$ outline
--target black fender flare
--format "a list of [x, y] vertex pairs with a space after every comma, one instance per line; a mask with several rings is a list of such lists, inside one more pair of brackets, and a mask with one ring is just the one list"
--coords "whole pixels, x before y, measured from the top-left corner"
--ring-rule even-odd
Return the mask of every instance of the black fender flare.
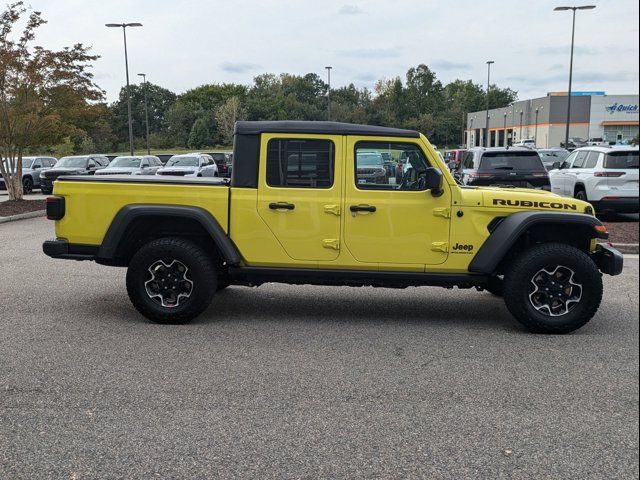
[[605, 239], [609, 237], [607, 233], [597, 231], [594, 227], [604, 225], [595, 217], [587, 214], [529, 211], [512, 214], [502, 220], [496, 227], [481, 247], [469, 265], [468, 270], [474, 273], [493, 274], [501, 261], [509, 250], [526, 231], [537, 224], [551, 224], [584, 226], [591, 227], [593, 232], [592, 238], [598, 238]]
[[223, 260], [232, 266], [240, 263], [241, 257], [239, 251], [214, 217], [207, 211], [202, 208], [193, 206], [176, 206], [141, 204], [132, 204], [121, 208], [112, 221], [106, 233], [96, 256], [99, 259], [114, 259], [119, 245], [123, 238], [127, 229], [135, 220], [145, 217], [175, 217], [192, 219], [199, 223], [211, 237], [216, 245]]

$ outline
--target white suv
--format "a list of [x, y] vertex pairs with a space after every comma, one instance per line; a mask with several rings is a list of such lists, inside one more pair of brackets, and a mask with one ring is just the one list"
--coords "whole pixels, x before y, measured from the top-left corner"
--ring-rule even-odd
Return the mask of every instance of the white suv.
[[639, 209], [639, 168], [639, 147], [600, 147], [592, 146], [577, 149], [560, 165], [556, 164], [549, 174], [552, 192], [565, 196], [573, 197], [592, 203], [597, 212], [638, 213]]

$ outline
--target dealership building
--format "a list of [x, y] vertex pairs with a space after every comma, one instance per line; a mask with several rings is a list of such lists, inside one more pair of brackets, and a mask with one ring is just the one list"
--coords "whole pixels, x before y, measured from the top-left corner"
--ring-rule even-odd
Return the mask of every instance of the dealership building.
[[[489, 125], [489, 146], [503, 146], [512, 144], [524, 139], [534, 139], [538, 148], [558, 147], [565, 137], [568, 95], [564, 92], [556, 92], [540, 98], [518, 101], [508, 107], [490, 110], [488, 115]], [[603, 92], [573, 92], [571, 101], [570, 138], [576, 137], [584, 139], [600, 139], [611, 144], [627, 143], [639, 134], [639, 95], [607, 95]], [[468, 113], [465, 135], [465, 143], [468, 147], [483, 146], [486, 126], [486, 111]]]

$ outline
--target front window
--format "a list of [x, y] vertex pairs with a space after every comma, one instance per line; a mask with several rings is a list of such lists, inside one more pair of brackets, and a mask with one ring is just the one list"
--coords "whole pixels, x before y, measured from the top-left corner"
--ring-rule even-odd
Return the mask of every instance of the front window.
[[172, 157], [167, 163], [168, 167], [174, 166], [185, 167], [199, 167], [199, 158], [194, 156], [181, 156], [179, 157]]
[[604, 168], [609, 169], [639, 169], [639, 151], [622, 151], [620, 152], [613, 152], [608, 154], [604, 164]]
[[[358, 142], [355, 149], [355, 180], [357, 188], [362, 189], [403, 190], [424, 190], [424, 174], [429, 165], [424, 154], [417, 144], [405, 143], [371, 142]], [[388, 168], [389, 163], [396, 166], [393, 171]]]
[[117, 157], [109, 164], [109, 168], [113, 167], [124, 168], [136, 168], [140, 166], [141, 158], [139, 157], [128, 157], [122, 156], [124, 157]]
[[63, 157], [57, 162], [56, 167], [67, 168], [85, 168], [87, 164], [87, 157]]

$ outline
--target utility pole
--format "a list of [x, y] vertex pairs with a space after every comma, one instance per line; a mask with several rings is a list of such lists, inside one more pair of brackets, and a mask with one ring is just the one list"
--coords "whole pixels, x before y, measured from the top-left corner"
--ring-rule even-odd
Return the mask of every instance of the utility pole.
[[113, 28], [122, 28], [123, 32], [126, 79], [127, 104], [128, 112], [128, 126], [129, 132], [130, 154], [132, 156], [134, 155], [133, 134], [132, 119], [131, 100], [129, 76], [127, 47], [126, 32], [126, 27], [142, 27], [142, 23], [122, 23], [118, 24], [114, 23], [105, 24], [106, 27]]
[[146, 74], [142, 73], [138, 73], [138, 76], [141, 76], [143, 78], [144, 98], [145, 118], [146, 134], [146, 138], [147, 154], [150, 155], [149, 131], [149, 127], [148, 104], [148, 86], [146, 78]]
[[489, 103], [490, 81], [490, 75], [491, 65], [495, 63], [495, 62], [491, 60], [486, 62], [488, 70], [487, 79], [487, 85], [486, 108], [486, 112], [485, 119], [486, 123], [485, 134], [485, 139], [484, 146], [489, 148]]
[[573, 7], [565, 6], [554, 8], [554, 11], [565, 11], [572, 10], [572, 25], [571, 48], [570, 59], [569, 80], [567, 104], [567, 109], [566, 124], [564, 148], [568, 148], [569, 144], [570, 127], [571, 111], [572, 89], [573, 60], [574, 52], [575, 27], [576, 15], [576, 10], [591, 10], [597, 8], [593, 5], [586, 5], [582, 6], [571, 6]]
[[331, 72], [332, 66], [326, 66], [325, 68], [327, 71], [328, 82], [327, 103], [328, 101], [327, 108], [327, 120], [331, 122]]

